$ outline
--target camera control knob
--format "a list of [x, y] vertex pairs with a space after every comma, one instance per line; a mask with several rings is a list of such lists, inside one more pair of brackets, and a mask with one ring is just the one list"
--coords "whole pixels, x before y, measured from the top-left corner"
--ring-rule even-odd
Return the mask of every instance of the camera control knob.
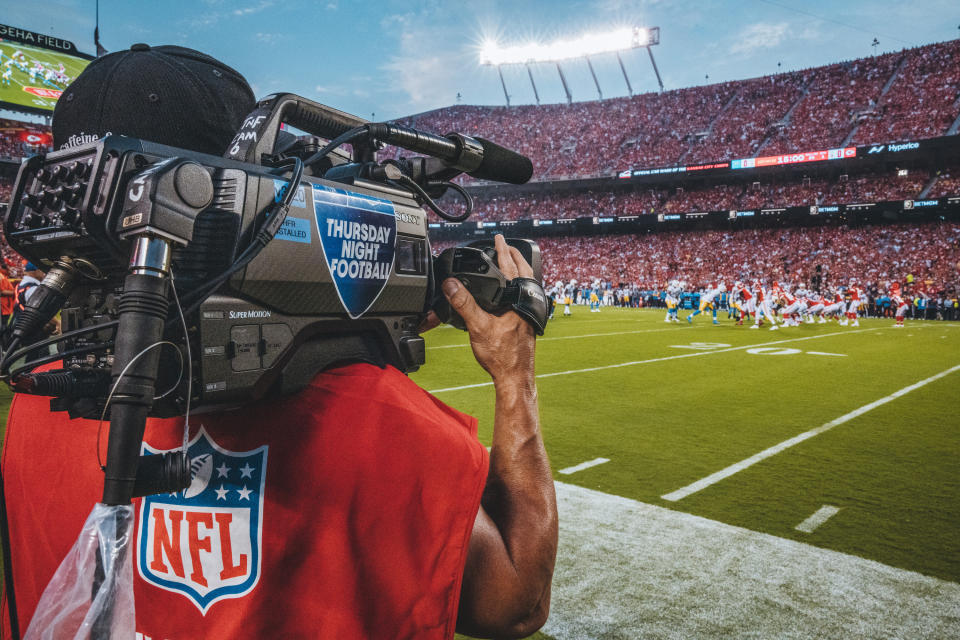
[[57, 209], [62, 202], [62, 198], [64, 191], [64, 187], [56, 187], [51, 189], [46, 190], [43, 197], [43, 202], [47, 204], [52, 209]]
[[36, 195], [32, 194], [24, 194], [21, 198], [21, 203], [24, 208], [38, 210], [42, 208], [42, 203], [40, 199]]
[[36, 175], [38, 181], [42, 183], [47, 183], [52, 179], [53, 175], [53, 171], [47, 168], [41, 168]]
[[24, 215], [22, 219], [22, 223], [25, 227], [30, 228], [34, 228], [40, 226], [43, 221], [44, 221], [44, 217], [35, 213], [29, 213]]
[[82, 183], [77, 183], [70, 185], [63, 188], [63, 199], [66, 204], [71, 205], [75, 205], [80, 200], [84, 186]]
[[65, 179], [69, 176], [70, 170], [64, 165], [57, 165], [52, 171], [52, 177], [57, 180]]
[[70, 171], [75, 178], [80, 179], [85, 178], [88, 173], [90, 168], [89, 164], [78, 160], [73, 163], [70, 168]]
[[60, 220], [65, 224], [72, 226], [76, 225], [80, 220], [80, 211], [75, 207], [64, 205], [59, 212]]

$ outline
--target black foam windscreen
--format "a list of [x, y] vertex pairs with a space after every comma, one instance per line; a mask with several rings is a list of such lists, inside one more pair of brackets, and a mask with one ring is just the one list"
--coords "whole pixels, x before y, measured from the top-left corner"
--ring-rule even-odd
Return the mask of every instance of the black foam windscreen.
[[480, 166], [468, 175], [480, 179], [517, 184], [523, 184], [529, 181], [532, 176], [533, 169], [531, 160], [527, 157], [482, 138], [476, 137], [483, 149], [483, 157]]

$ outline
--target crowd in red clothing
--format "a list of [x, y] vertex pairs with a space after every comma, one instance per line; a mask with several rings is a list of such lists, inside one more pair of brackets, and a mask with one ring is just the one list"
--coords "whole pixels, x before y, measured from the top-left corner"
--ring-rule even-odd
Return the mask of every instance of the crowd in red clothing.
[[754, 156], [776, 122], [780, 120], [793, 103], [801, 96], [804, 88], [810, 81], [805, 73], [797, 72], [764, 77], [736, 83], [736, 92], [731, 102], [714, 121], [709, 134], [693, 144], [689, 155], [684, 159], [684, 163], [693, 164]]
[[[776, 182], [751, 182], [696, 187], [652, 187], [631, 191], [604, 192], [596, 191], [539, 195], [520, 195], [474, 196], [475, 208], [472, 220], [558, 219], [597, 216], [625, 216], [658, 213], [677, 213], [770, 207], [782, 207], [916, 199], [930, 180], [929, 171], [911, 169], [904, 177], [891, 172], [840, 176], [835, 179], [797, 177]], [[960, 194], [960, 179], [940, 176], [931, 197]], [[448, 198], [443, 201], [445, 207], [455, 213], [464, 211], [458, 199]], [[953, 169], [954, 173], [960, 175], [960, 170]]]
[[0, 119], [0, 158], [5, 158], [15, 161], [41, 151], [47, 151], [52, 140], [51, 130], [49, 126], [41, 124], [20, 122], [14, 120]]
[[870, 114], [858, 128], [851, 142], [858, 144], [901, 141], [942, 135], [956, 119], [960, 108], [960, 41], [955, 41], [927, 46], [909, 52], [895, 81]]
[[643, 289], [658, 289], [671, 279], [680, 279], [698, 288], [718, 279], [743, 279], [759, 277], [809, 284], [819, 268], [824, 285], [846, 284], [851, 277], [863, 282], [884, 285], [887, 281], [930, 280], [939, 288], [960, 288], [960, 225], [953, 223], [932, 224], [800, 228], [729, 231], [669, 232], [655, 234], [541, 238], [537, 241], [542, 250], [544, 279], [551, 284], [559, 280], [585, 282], [601, 281], [634, 284]]
[[941, 171], [936, 182], [927, 197], [934, 198], [960, 194], [960, 167]]
[[829, 149], [841, 146], [858, 118], [873, 111], [884, 87], [903, 57], [900, 53], [840, 63], [817, 69], [815, 82], [808, 82], [806, 94], [789, 117], [788, 126], [779, 126], [768, 144], [763, 147], [763, 155], [777, 155], [796, 151]]
[[628, 168], [669, 166], [791, 152], [823, 150], [849, 144], [902, 141], [944, 135], [960, 114], [960, 39], [909, 50], [821, 67], [747, 80], [591, 102], [513, 107], [453, 106], [403, 119], [400, 123], [443, 134], [453, 131], [488, 138], [530, 157], [534, 165], [534, 180], [610, 175]]

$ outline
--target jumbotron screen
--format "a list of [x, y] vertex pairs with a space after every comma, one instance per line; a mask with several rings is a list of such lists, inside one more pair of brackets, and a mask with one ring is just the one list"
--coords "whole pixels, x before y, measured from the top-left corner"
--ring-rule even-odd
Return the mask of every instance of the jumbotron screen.
[[8, 109], [38, 113], [51, 112], [63, 90], [89, 63], [91, 58], [79, 52], [72, 42], [0, 23], [0, 106]]

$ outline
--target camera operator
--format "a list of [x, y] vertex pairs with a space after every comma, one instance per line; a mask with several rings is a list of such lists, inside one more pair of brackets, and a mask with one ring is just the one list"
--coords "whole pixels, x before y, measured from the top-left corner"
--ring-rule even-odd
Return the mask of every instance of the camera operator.
[[[553, 481], [540, 432], [534, 370], [534, 333], [529, 324], [512, 311], [496, 317], [483, 311], [457, 279], [442, 282], [443, 294], [465, 321], [476, 360], [493, 379], [496, 405], [491, 453], [477, 441], [477, 420], [442, 404], [394, 368], [349, 361], [322, 372], [300, 393], [253, 402], [236, 410], [191, 417], [191, 442], [210, 442], [209, 455], [190, 458], [194, 481], [184, 493], [217, 489], [209, 510], [137, 508], [137, 531], [131, 540], [137, 633], [150, 638], [452, 638], [455, 629], [475, 636], [524, 637], [545, 623], [557, 543], [557, 515]], [[254, 105], [252, 90], [240, 74], [209, 56], [185, 48], [136, 46], [94, 60], [60, 98], [53, 119], [54, 145], [60, 150], [114, 133], [220, 156]], [[11, 408], [3, 451], [3, 480], [13, 554], [11, 567], [21, 632], [31, 620], [41, 594], [72, 545], [104, 482], [97, 456], [103, 449], [96, 420], [69, 420], [64, 412], [51, 412], [48, 398], [16, 394]], [[183, 419], [149, 419], [143, 443], [154, 450], [176, 449], [182, 440]], [[507, 278], [534, 275], [520, 253], [496, 237], [499, 266]], [[249, 521], [231, 517], [230, 503], [249, 509]], [[10, 633], [7, 607], [3, 607], [4, 638]], [[438, 324], [430, 313], [422, 329]]]

